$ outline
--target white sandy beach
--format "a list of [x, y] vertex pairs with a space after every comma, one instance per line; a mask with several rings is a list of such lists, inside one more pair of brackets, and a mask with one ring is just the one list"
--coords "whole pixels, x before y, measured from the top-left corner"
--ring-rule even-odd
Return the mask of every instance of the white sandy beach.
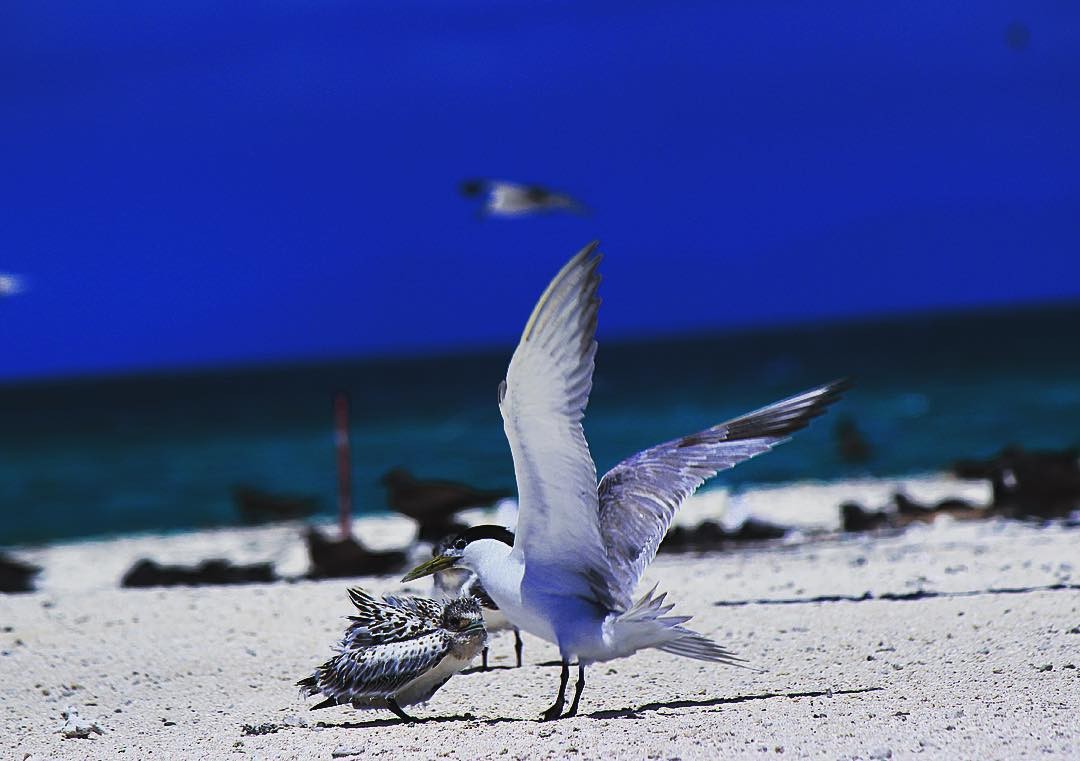
[[[996, 521], [920, 525], [903, 533], [792, 541], [707, 555], [662, 555], [646, 575], [677, 600], [677, 612], [694, 615], [693, 626], [739, 653], [764, 672], [702, 664], [651, 651], [591, 668], [580, 716], [550, 724], [533, 721], [558, 689], [554, 647], [527, 636], [524, 668], [511, 670], [512, 642], [502, 634], [492, 644], [494, 671], [457, 676], [414, 714], [439, 720], [401, 726], [389, 713], [338, 708], [309, 713], [293, 682], [324, 660], [350, 609], [343, 590], [351, 580], [190, 589], [120, 590], [118, 578], [138, 556], [179, 563], [220, 555], [239, 562], [274, 561], [282, 575], [302, 575], [306, 563], [295, 525], [137, 537], [15, 550], [17, 555], [45, 567], [36, 594], [0, 596], [0, 755], [4, 758], [309, 758], [354, 757], [463, 758], [949, 758], [1076, 758], [1080, 753], [1080, 642], [1080, 531]], [[736, 509], [806, 529], [835, 527], [838, 502], [852, 498], [876, 507], [899, 485], [920, 501], [955, 495], [983, 501], [985, 487], [936, 478], [796, 485], [756, 490], [739, 496]], [[394, 517], [359, 520], [356, 531], [373, 547], [401, 546], [411, 538], [412, 526]], [[722, 490], [695, 497], [679, 517], [685, 523], [721, 515], [730, 500]], [[68, 705], [102, 729], [90, 739], [64, 739], [59, 731]], [[393, 577], [354, 580], [377, 592], [402, 591]]]

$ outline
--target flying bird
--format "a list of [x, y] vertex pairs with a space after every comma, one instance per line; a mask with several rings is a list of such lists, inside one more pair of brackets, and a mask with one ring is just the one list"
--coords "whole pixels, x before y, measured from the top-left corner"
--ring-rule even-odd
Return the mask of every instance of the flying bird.
[[491, 216], [520, 216], [530, 214], [564, 211], [581, 215], [588, 214], [588, 209], [584, 204], [567, 194], [551, 190], [539, 185], [528, 185], [496, 180], [470, 179], [461, 183], [460, 188], [462, 195], [468, 198], [484, 198], [484, 204], [481, 209], [481, 214]]
[[563, 662], [558, 697], [542, 716], [543, 721], [562, 716], [571, 661], [578, 661], [577, 685], [567, 716], [577, 713], [587, 665], [630, 655], [647, 647], [694, 659], [737, 665], [744, 661], [706, 637], [683, 626], [689, 616], [668, 615], [673, 608], [655, 588], [635, 600], [633, 594], [682, 502], [709, 478], [783, 442], [838, 398], [846, 383], [842, 381], [826, 384], [683, 438], [660, 444], [620, 462], [598, 482], [581, 423], [591, 389], [595, 355], [600, 255], [595, 241], [572, 258], [544, 291], [527, 322], [497, 396], [512, 455], [519, 494], [519, 516], [513, 547], [471, 529], [459, 535], [445, 552], [407, 574], [405, 582], [457, 566], [474, 572], [490, 597], [513, 625], [557, 645]]
[[380, 602], [361, 588], [353, 588], [348, 591], [357, 612], [337, 649], [338, 653], [297, 684], [307, 696], [322, 694], [326, 699], [310, 709], [315, 710], [348, 703], [357, 709], [386, 708], [405, 722], [416, 721], [402, 707], [425, 702], [453, 676], [467, 667], [487, 644], [481, 609], [476, 599], [465, 597], [441, 603], [426, 598], [384, 596]]
[[25, 290], [25, 284], [23, 279], [17, 275], [6, 273], [0, 273], [0, 297], [3, 297], [15, 295]]
[[[475, 598], [481, 606], [486, 630], [489, 634], [500, 631], [513, 630], [515, 638], [516, 665], [520, 668], [522, 663], [523, 644], [519, 629], [510, 623], [484, 589], [476, 575], [464, 569], [454, 568], [433, 574], [435, 591], [445, 598], [454, 598], [464, 596]], [[514, 533], [501, 526], [488, 525], [481, 527], [471, 535], [495, 539], [512, 548], [514, 540]], [[433, 546], [432, 557], [437, 557], [445, 552], [457, 537], [449, 537]], [[488, 667], [488, 654], [489, 646], [485, 646], [482, 652], [482, 669], [486, 671]]]

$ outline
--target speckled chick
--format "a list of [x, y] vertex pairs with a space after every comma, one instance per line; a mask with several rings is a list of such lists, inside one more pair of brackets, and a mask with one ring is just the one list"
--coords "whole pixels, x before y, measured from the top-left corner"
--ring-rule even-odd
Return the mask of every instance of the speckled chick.
[[316, 669], [312, 675], [297, 682], [305, 695], [324, 695], [327, 699], [314, 706], [312, 710], [349, 703], [356, 709], [383, 708], [391, 711], [404, 721], [415, 721], [401, 707], [425, 702], [455, 674], [466, 668], [485, 647], [487, 639], [481, 607], [474, 598], [464, 597], [441, 603], [426, 598], [384, 596], [380, 602], [361, 588], [353, 588], [348, 592], [357, 612], [337, 649], [338, 654]]

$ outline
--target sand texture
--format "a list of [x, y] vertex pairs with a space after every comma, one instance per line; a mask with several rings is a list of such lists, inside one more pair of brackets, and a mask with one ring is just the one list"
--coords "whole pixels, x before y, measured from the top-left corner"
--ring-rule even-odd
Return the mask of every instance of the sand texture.
[[[223, 554], [244, 561], [291, 557], [295, 526], [163, 538], [151, 537], [55, 547], [22, 554], [48, 566], [40, 593], [0, 597], [0, 758], [345, 758], [865, 758], [1079, 758], [1080, 749], [1080, 530], [996, 522], [945, 522], [885, 535], [813, 539], [704, 555], [661, 556], [647, 575], [678, 602], [676, 612], [694, 615], [691, 625], [741, 654], [764, 672], [703, 664], [652, 651], [590, 668], [580, 717], [547, 724], [534, 721], [557, 691], [556, 648], [527, 636], [525, 668], [512, 670], [512, 638], [502, 633], [492, 643], [493, 671], [457, 676], [414, 714], [434, 720], [403, 726], [387, 712], [335, 708], [311, 713], [292, 684], [327, 656], [348, 612], [344, 581], [300, 582], [225, 588], [120, 590], [113, 583], [132, 553], [160, 548], [157, 557], [201, 547], [200, 556]], [[893, 484], [851, 483], [764, 490], [746, 496], [756, 514], [828, 524], [839, 497], [877, 501]], [[102, 731], [84, 739], [65, 739], [63, 713], [69, 706]], [[911, 482], [912, 493], [928, 499], [956, 484]], [[376, 592], [402, 591], [393, 578], [356, 580]], [[707, 495], [686, 511], [699, 517], [710, 512]], [[387, 520], [379, 536], [390, 536], [399, 524]]]

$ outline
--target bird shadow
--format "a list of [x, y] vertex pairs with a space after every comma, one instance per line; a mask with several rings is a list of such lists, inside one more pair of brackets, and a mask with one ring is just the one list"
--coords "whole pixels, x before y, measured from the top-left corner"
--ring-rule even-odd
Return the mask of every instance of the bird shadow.
[[[562, 667], [562, 661], [547, 661], [533, 664], [523, 663], [521, 667], [505, 665], [488, 666], [487, 671], [505, 670], [515, 670], [519, 668], [523, 668], [531, 665], [541, 667]], [[461, 671], [460, 675], [467, 675], [477, 673], [483, 673], [484, 669], [478, 665]]]
[[460, 672], [460, 675], [466, 675], [501, 670], [512, 670], [517, 668], [516, 666], [499, 665], [495, 666], [488, 666], [486, 669], [479, 666], [469, 668]]
[[634, 708], [598, 711], [585, 715], [591, 719], [640, 718], [641, 713], [666, 709], [711, 707], [778, 698], [785, 698], [828, 697], [882, 691], [882, 686], [847, 690], [831, 690], [779, 693], [771, 693], [700, 700], [679, 700], [650, 703]]
[[427, 717], [417, 717], [415, 722], [406, 722], [398, 718], [377, 719], [361, 722], [333, 722], [319, 721], [314, 726], [321, 728], [352, 729], [362, 729], [416, 725], [434, 723], [445, 723], [475, 721], [478, 717], [471, 714], [462, 715]]
[[[884, 691], [883, 687], [869, 687], [844, 690], [825, 690], [783, 693], [770, 693], [699, 700], [677, 700], [644, 704], [635, 708], [596, 711], [581, 716], [592, 719], [639, 719], [642, 713], [658, 711], [662, 709], [705, 708], [779, 698], [795, 699], [800, 698], [829, 697]], [[506, 723], [532, 722], [537, 720], [522, 718], [483, 718], [468, 713], [460, 715], [419, 718], [414, 724], [465, 722], [478, 721], [486, 726]], [[410, 723], [393, 717], [362, 722], [331, 722], [319, 721], [314, 726], [321, 728], [362, 729], [408, 726]]]

